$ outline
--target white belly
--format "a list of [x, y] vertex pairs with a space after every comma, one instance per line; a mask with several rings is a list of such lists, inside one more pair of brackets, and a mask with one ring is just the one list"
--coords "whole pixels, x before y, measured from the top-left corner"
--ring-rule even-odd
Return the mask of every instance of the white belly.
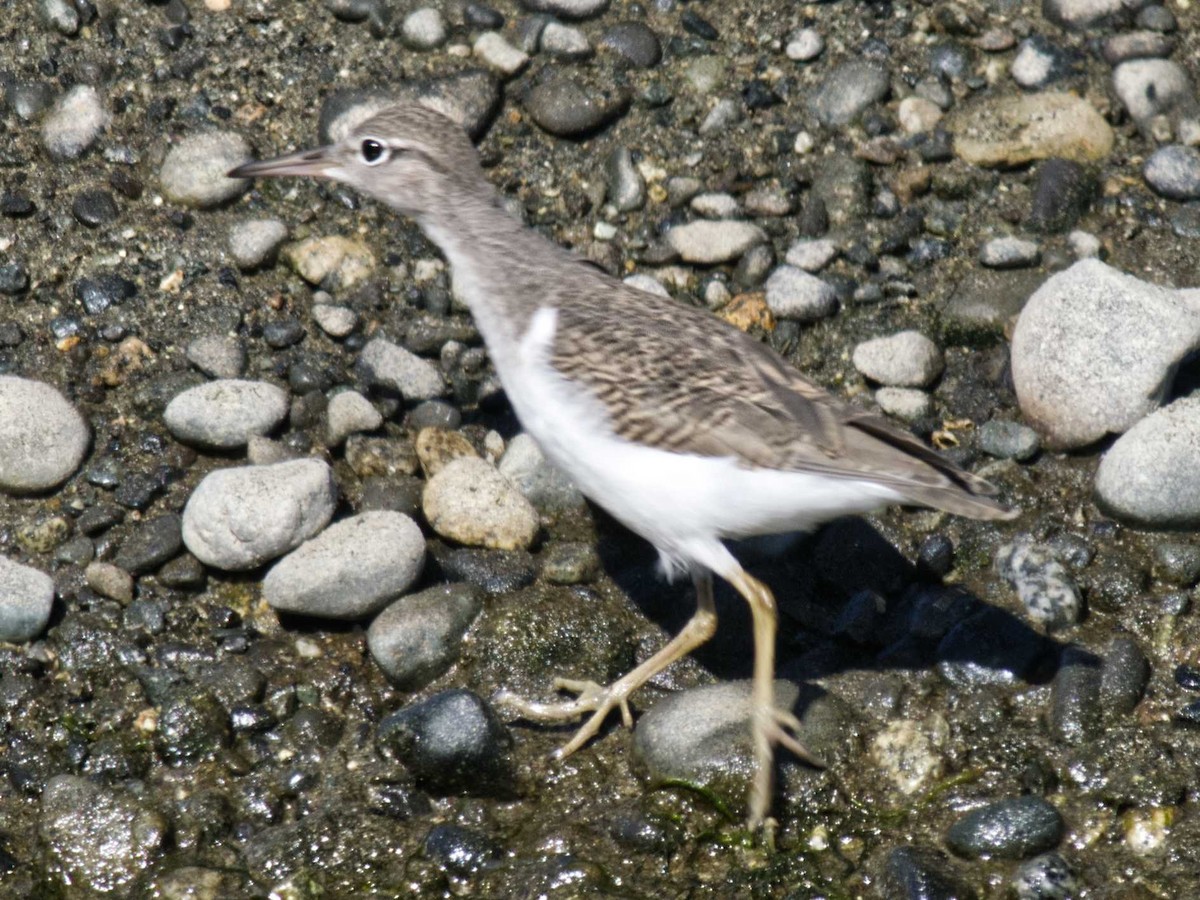
[[584, 494], [657, 547], [669, 569], [695, 563], [714, 567], [714, 545], [721, 539], [808, 529], [838, 516], [866, 512], [904, 499], [895, 491], [872, 482], [741, 466], [733, 459], [674, 453], [628, 442], [614, 435], [602, 405], [587, 393], [560, 376], [547, 362], [555, 325], [555, 311], [543, 309], [534, 317], [517, 359], [507, 361], [499, 373], [519, 419], [550, 460], [572, 478]]

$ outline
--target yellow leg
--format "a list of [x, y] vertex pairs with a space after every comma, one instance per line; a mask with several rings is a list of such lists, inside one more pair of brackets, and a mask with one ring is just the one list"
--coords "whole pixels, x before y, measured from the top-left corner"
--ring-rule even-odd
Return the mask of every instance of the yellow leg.
[[748, 826], [751, 830], [764, 829], [768, 844], [773, 842], [774, 821], [767, 818], [772, 796], [774, 744], [782, 744], [800, 758], [819, 766], [823, 764], [802, 745], [796, 736], [801, 724], [793, 714], [776, 706], [774, 691], [774, 665], [777, 618], [776, 604], [772, 593], [767, 586], [739, 568], [726, 578], [748, 602], [753, 618], [755, 650], [752, 689], [751, 727], [756, 769], [749, 799]]
[[555, 680], [556, 689], [577, 692], [576, 699], [559, 703], [543, 703], [524, 700], [506, 691], [499, 692], [494, 698], [497, 703], [508, 707], [533, 720], [553, 722], [574, 719], [587, 713], [593, 713], [578, 730], [570, 741], [556, 752], [555, 756], [561, 759], [576, 751], [597, 733], [609, 713], [615, 708], [620, 708], [625, 727], [632, 727], [633, 722], [628, 703], [629, 695], [661, 671], [710, 639], [715, 632], [717, 622], [711, 574], [706, 571], [694, 576], [697, 598], [697, 611], [680, 632], [658, 651], [623, 677], [605, 687], [590, 681], [580, 681], [560, 678]]

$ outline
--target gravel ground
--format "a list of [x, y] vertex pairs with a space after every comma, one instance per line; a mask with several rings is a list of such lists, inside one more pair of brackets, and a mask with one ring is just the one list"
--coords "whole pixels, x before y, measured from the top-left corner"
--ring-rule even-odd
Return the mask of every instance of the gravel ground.
[[[1115, 0], [795, 4], [781, 0], [498, 0], [494, 3], [0, 0], [0, 895], [7, 897], [879, 897], [1200, 897], [1200, 633], [1192, 596], [1200, 574], [1200, 403], [1191, 398], [1200, 339], [1200, 114], [1195, 7]], [[690, 588], [660, 581], [650, 549], [586, 503], [519, 430], [443, 263], [414, 226], [336, 186], [226, 180], [230, 166], [337, 137], [366, 115], [399, 98], [425, 101], [465, 124], [514, 214], [613, 273], [715, 313], [766, 341], [838, 395], [887, 412], [996, 485], [1023, 516], [998, 526], [908, 509], [833, 523], [812, 536], [746, 543], [739, 553], [777, 591], [783, 615], [778, 690], [827, 768], [781, 760], [774, 853], [741, 828], [749, 763], [744, 712], [751, 640], [741, 601], [722, 587], [718, 639], [640, 692], [633, 733], [614, 723], [568, 761], [548, 761], [571, 730], [529, 724], [492, 702], [500, 689], [551, 700], [554, 675], [607, 682], [650, 654], [691, 614]]]

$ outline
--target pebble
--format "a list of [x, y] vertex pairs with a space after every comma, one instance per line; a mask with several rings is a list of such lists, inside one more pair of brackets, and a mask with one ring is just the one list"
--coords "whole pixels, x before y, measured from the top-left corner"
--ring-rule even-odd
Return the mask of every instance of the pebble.
[[1041, 258], [1040, 248], [1035, 241], [1013, 237], [998, 237], [988, 241], [980, 248], [979, 261], [985, 267], [1002, 269], [1023, 268], [1037, 265]]
[[500, 474], [490, 463], [476, 457], [463, 457], [452, 461], [430, 478], [426, 485], [422, 500], [422, 508], [431, 527], [441, 536], [465, 545], [505, 550], [526, 549], [532, 544], [538, 530], [539, 520], [536, 510], [506, 477]]
[[854, 349], [852, 356], [853, 365], [867, 379], [890, 387], [926, 387], [932, 384], [943, 371], [944, 363], [942, 352], [935, 343], [919, 332], [909, 330], [859, 343]]
[[976, 442], [979, 449], [991, 456], [1001, 459], [1013, 459], [1019, 462], [1026, 462], [1038, 454], [1041, 444], [1040, 438], [1035, 430], [1019, 423], [999, 420], [992, 420], [979, 427], [976, 433]]
[[382, 337], [376, 337], [366, 344], [360, 354], [359, 364], [371, 384], [396, 392], [407, 401], [429, 400], [447, 394], [447, 386], [440, 371], [435, 365]]
[[1000, 609], [988, 607], [976, 612], [954, 625], [941, 640], [937, 648], [938, 672], [951, 684], [961, 688], [976, 688], [987, 685], [1010, 685], [1031, 677], [1043, 662], [1047, 652], [1046, 640], [1012, 615]]
[[353, 433], [374, 431], [383, 424], [383, 416], [366, 397], [354, 390], [343, 390], [330, 397], [326, 411], [326, 439], [329, 446], [334, 447], [338, 446]]
[[566, 474], [546, 460], [540, 448], [531, 436], [523, 432], [515, 436], [509, 443], [497, 467], [500, 473], [516, 487], [537, 510], [552, 513], [584, 508], [586, 504], [582, 494]]
[[560, 137], [582, 137], [598, 130], [623, 114], [630, 104], [630, 95], [626, 89], [610, 81], [597, 84], [589, 82], [584, 75], [576, 72], [556, 70], [532, 87], [525, 95], [524, 106], [535, 123], [550, 134]]
[[1101, 459], [1095, 482], [1097, 502], [1112, 515], [1129, 522], [1156, 528], [1194, 528], [1200, 523], [1200, 398], [1194, 395], [1181, 398], [1142, 419], [1117, 440]]
[[33, 640], [41, 634], [48, 623], [52, 609], [55, 593], [54, 583], [50, 576], [34, 568], [26, 566], [0, 555], [0, 641], [15, 643]]
[[899, 719], [888, 722], [871, 743], [870, 752], [873, 761], [892, 785], [902, 794], [910, 796], [927, 790], [945, 774], [945, 747], [949, 738], [949, 725], [941, 716], [935, 715], [922, 722], [906, 719]]
[[1178, 145], [1168, 145], [1159, 148], [1147, 160], [1143, 169], [1143, 175], [1149, 187], [1158, 194], [1172, 200], [1185, 201], [1200, 199], [1200, 149]]
[[1105, 22], [1123, 12], [1126, 7], [1121, 0], [1045, 0], [1042, 6], [1042, 14], [1050, 21], [1073, 30], [1082, 30]]
[[288, 236], [287, 226], [279, 219], [255, 219], [236, 223], [230, 231], [229, 240], [230, 251], [236, 265], [241, 271], [251, 271], [272, 264], [275, 260], [279, 249]]
[[172, 399], [164, 413], [164, 422], [174, 437], [182, 442], [202, 447], [221, 449], [244, 448], [251, 436], [265, 435], [277, 427], [289, 413], [289, 396], [285, 390], [266, 382], [235, 379], [220, 379], [185, 390]]
[[871, 60], [856, 59], [839, 65], [832, 69], [812, 95], [809, 104], [811, 112], [822, 125], [828, 128], [840, 127], [852, 123], [870, 107], [885, 98], [890, 90], [890, 74], [887, 68], [879, 63]]
[[1018, 900], [1070, 900], [1079, 894], [1079, 883], [1069, 863], [1057, 851], [1039, 855], [1022, 863], [1013, 874], [1011, 882], [1012, 890]]
[[505, 849], [500, 843], [489, 835], [480, 831], [453, 824], [435, 825], [429, 832], [421, 846], [423, 856], [451, 875], [463, 879], [494, 867], [505, 856]]
[[89, 315], [98, 315], [109, 308], [135, 296], [138, 288], [135, 283], [118, 275], [106, 273], [92, 277], [82, 278], [73, 285], [73, 293], [76, 299], [80, 301]]
[[314, 303], [311, 309], [312, 315], [317, 324], [326, 334], [336, 339], [344, 338], [353, 332], [358, 323], [358, 317], [356, 312], [348, 307], [326, 303]]
[[610, 0], [521, 0], [521, 5], [533, 12], [540, 12], [571, 19], [580, 19], [594, 16], [604, 11], [608, 7]]
[[1193, 587], [1200, 578], [1200, 546], [1178, 541], [1165, 541], [1154, 546], [1154, 576], [1160, 580], [1177, 587]]
[[943, 116], [943, 111], [937, 104], [925, 98], [917, 96], [911, 96], [901, 101], [897, 110], [897, 117], [902, 130], [907, 134], [914, 135], [933, 131], [937, 127]]
[[15, 296], [24, 293], [28, 288], [30, 279], [28, 272], [24, 265], [20, 263], [8, 263], [0, 267], [0, 294]]
[[767, 279], [765, 287], [765, 300], [772, 314], [777, 317], [804, 323], [816, 321], [834, 314], [838, 305], [837, 291], [834, 287], [821, 279], [799, 268], [789, 265], [783, 265], [776, 268]]
[[815, 28], [804, 28], [791, 33], [785, 46], [785, 54], [789, 59], [799, 62], [809, 62], [820, 56], [825, 47], [825, 39]]
[[543, 28], [540, 39], [540, 49], [551, 56], [571, 60], [579, 60], [588, 58], [593, 51], [586, 35], [580, 29], [550, 20]]
[[1115, 67], [1125, 62], [1137, 59], [1151, 59], [1168, 57], [1174, 49], [1174, 41], [1165, 35], [1147, 31], [1134, 31], [1114, 34], [1105, 37], [1100, 47], [1103, 60], [1111, 66]]
[[425, 541], [420, 529], [411, 518], [398, 512], [377, 511], [363, 513], [333, 524], [277, 562], [263, 581], [262, 597], [271, 607], [279, 611], [326, 618], [354, 620], [372, 615], [407, 590], [421, 573], [425, 557]]
[[1023, 536], [1009, 543], [1002, 544], [996, 551], [995, 566], [997, 573], [1016, 589], [1019, 598], [1033, 620], [1052, 630], [1068, 626], [1078, 621], [1082, 614], [1083, 606], [1078, 589], [1065, 567], [1057, 558], [1051, 548]]
[[1118, 64], [1113, 71], [1112, 82], [1114, 92], [1133, 120], [1144, 129], [1158, 116], [1183, 112], [1187, 113], [1195, 110], [1197, 102], [1191, 81], [1185, 69], [1175, 62], [1164, 59], [1136, 59]]
[[128, 605], [133, 600], [134, 584], [133, 576], [127, 571], [119, 566], [104, 561], [93, 561], [87, 565], [84, 575], [89, 587], [102, 596], [110, 598], [124, 605]]
[[[1045, 234], [1061, 233], [1070, 230], [1088, 210], [1097, 194], [1097, 185], [1094, 173], [1087, 167], [1075, 162], [1059, 159], [1049, 159], [1039, 165], [1036, 172], [1033, 196], [1025, 225], [1034, 232]], [[1097, 253], [1077, 254], [1076, 259], [1086, 255], [1096, 256]]]
[[666, 239], [669, 246], [677, 252], [684, 262], [707, 265], [721, 264], [735, 260], [751, 248], [766, 241], [766, 235], [758, 226], [742, 221], [712, 221], [702, 220], [674, 226], [667, 232]]
[[135, 575], [152, 572], [179, 554], [182, 549], [181, 520], [177, 513], [169, 512], [140, 522], [121, 544], [114, 561], [117, 566]]
[[1062, 158], [1082, 163], [1094, 163], [1106, 159], [1112, 151], [1115, 139], [1114, 132], [1099, 112], [1084, 99], [1073, 94], [1053, 91], [1044, 91], [1033, 94], [1009, 95], [982, 98], [977, 102], [963, 105], [946, 120], [946, 127], [954, 136], [954, 152], [960, 159], [976, 165], [1012, 167], [1041, 159]]
[[72, 213], [76, 220], [87, 227], [94, 228], [112, 224], [119, 217], [119, 209], [113, 196], [107, 191], [100, 189], [83, 191], [76, 195], [72, 204]]
[[1017, 321], [1011, 344], [1012, 374], [1021, 412], [1039, 430], [1050, 449], [1082, 447], [1111, 434], [1121, 434], [1160, 405], [1170, 374], [1187, 354], [1200, 345], [1200, 317], [1181, 293], [1146, 283], [1093, 259], [1082, 260], [1047, 280], [1030, 298]]
[[1068, 236], [1068, 244], [1073, 255], [1079, 260], [1086, 259], [1099, 258], [1103, 248], [1102, 243], [1099, 238], [1092, 234], [1081, 230], [1074, 230]]
[[206, 476], [191, 495], [184, 509], [182, 535], [188, 550], [204, 563], [219, 569], [234, 571], [254, 568], [291, 550], [321, 531], [332, 518], [337, 492], [332, 472], [324, 462], [309, 458], [267, 465], [220, 469]]
[[101, 133], [111, 122], [111, 118], [97, 89], [89, 85], [74, 85], [55, 104], [45, 119], [42, 129], [42, 141], [48, 153], [54, 158], [60, 160], [77, 159], [93, 145]]
[[432, 50], [444, 44], [448, 36], [448, 27], [445, 18], [438, 9], [430, 7], [421, 7], [409, 13], [402, 22], [401, 35], [406, 45], [416, 50]]
[[490, 704], [470, 691], [458, 689], [441, 692], [389, 715], [380, 723], [377, 740], [380, 746], [398, 758], [421, 785], [437, 791], [475, 795], [506, 795], [513, 790], [513, 775], [509, 752], [512, 746], [512, 737]]
[[186, 136], [169, 149], [160, 169], [159, 176], [164, 194], [172, 201], [193, 208], [210, 209], [234, 199], [250, 188], [251, 180], [227, 178], [227, 171], [252, 158], [251, 147], [240, 134], [223, 131], [212, 131]]
[[425, 427], [418, 433], [414, 442], [414, 447], [423, 472], [428, 479], [454, 460], [464, 458], [479, 458], [479, 454], [472, 443], [460, 432], [434, 427]]
[[630, 150], [624, 146], [618, 146], [610, 153], [606, 162], [607, 185], [606, 190], [607, 202], [613, 205], [618, 212], [628, 212], [640, 209], [645, 205], [647, 192], [645, 180], [635, 165]]
[[721, 98], [716, 103], [702, 122], [698, 130], [699, 134], [706, 137], [722, 133], [741, 120], [743, 113], [742, 107], [737, 100], [730, 98]]
[[1052, 82], [1060, 80], [1071, 72], [1071, 60], [1067, 53], [1041, 36], [1035, 35], [1022, 41], [1010, 68], [1010, 73], [1015, 81], [1023, 88], [1031, 90], [1041, 90]]
[[1004, 859], [1022, 859], [1053, 849], [1061, 840], [1065, 831], [1065, 825], [1057, 809], [1042, 797], [1024, 796], [997, 801], [974, 810], [954, 823], [946, 833], [946, 842], [952, 850], [962, 856], [973, 859], [986, 856]]
[[742, 211], [739, 202], [732, 195], [722, 192], [712, 192], [708, 193], [702, 193], [693, 198], [689, 204], [692, 211], [708, 219], [732, 219], [738, 217]]
[[368, 245], [359, 240], [338, 235], [311, 238], [295, 243], [285, 245], [282, 252], [286, 262], [307, 282], [328, 291], [348, 290], [372, 277], [378, 266], [376, 258]]
[[48, 490], [61, 484], [78, 469], [89, 446], [90, 429], [80, 413], [51, 385], [39, 381], [0, 374], [0, 491], [22, 494]]
[[214, 334], [200, 336], [189, 342], [185, 351], [188, 361], [206, 375], [218, 379], [238, 379], [245, 373], [247, 362], [246, 348], [238, 337]]
[[449, 669], [458, 658], [463, 635], [482, 610], [483, 592], [467, 582], [436, 586], [396, 600], [374, 619], [367, 632], [368, 647], [373, 658], [393, 683], [406, 690], [419, 690]]
[[477, 38], [473, 46], [473, 54], [490, 68], [505, 77], [514, 77], [529, 63], [529, 56], [521, 50], [509, 43], [503, 35], [494, 31], [486, 31]]
[[1129, 635], [1116, 635], [1110, 641], [1103, 655], [1100, 688], [1100, 702], [1104, 710], [1114, 716], [1126, 715], [1134, 711], [1143, 696], [1151, 675], [1150, 664], [1135, 638]]
[[941, 852], [928, 848], [906, 845], [894, 849], [888, 854], [880, 880], [880, 896], [902, 900], [947, 900], [973, 897], [974, 891], [962, 882]]
[[1094, 738], [1100, 725], [1100, 707], [1101, 659], [1094, 654], [1071, 644], [1063, 649], [1051, 688], [1051, 701], [1047, 721], [1051, 735], [1061, 742], [1071, 745], [1078, 745]]
[[617, 23], [606, 28], [602, 33], [598, 42], [599, 48], [611, 51], [636, 68], [648, 69], [657, 66], [662, 58], [662, 48], [658, 37], [653, 30], [641, 22], [632, 21]]
[[875, 401], [884, 412], [909, 423], [915, 423], [930, 415], [933, 410], [932, 398], [925, 392], [919, 389], [903, 387], [882, 387], [875, 392]]
[[170, 823], [162, 814], [135, 794], [120, 788], [97, 783], [88, 778], [67, 774], [57, 774], [50, 778], [41, 794], [37, 836], [47, 849], [49, 862], [72, 891], [95, 895], [120, 896], [134, 892], [137, 880], [157, 861], [171, 834]]
[[[753, 756], [748, 723], [751, 685], [749, 681], [732, 681], [677, 692], [663, 698], [641, 716], [634, 729], [633, 750], [652, 783], [681, 782], [706, 788], [734, 805], [741, 805], [753, 775]], [[830, 694], [807, 692], [803, 705], [800, 701], [800, 688], [790, 681], [775, 681], [776, 705], [801, 715], [800, 741], [819, 758], [836, 758], [844, 735], [854, 728], [854, 714], [846, 704]]]

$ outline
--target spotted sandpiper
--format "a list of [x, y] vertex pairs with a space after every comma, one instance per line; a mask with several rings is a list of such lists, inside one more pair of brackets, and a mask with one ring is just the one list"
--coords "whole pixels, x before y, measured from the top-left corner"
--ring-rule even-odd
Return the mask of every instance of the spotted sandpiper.
[[881, 418], [849, 407], [804, 377], [769, 347], [706, 312], [632, 287], [610, 276], [508, 215], [482, 170], [473, 144], [456, 123], [421, 105], [399, 105], [371, 117], [335, 144], [237, 167], [230, 177], [307, 176], [341, 181], [415, 220], [451, 264], [455, 291], [469, 306], [516, 415], [550, 461], [567, 473], [588, 497], [654, 546], [667, 576], [689, 573], [696, 583], [697, 611], [681, 631], [650, 658], [608, 686], [559, 679], [555, 687], [577, 695], [563, 702], [528, 702], [504, 693], [499, 699], [532, 720], [563, 721], [591, 714], [558, 755], [565, 756], [585, 745], [615, 708], [630, 726], [629, 695], [653, 676], [709, 639], [717, 629], [711, 574], [724, 578], [746, 599], [752, 613], [755, 653], [749, 718], [756, 767], [748, 802], [748, 825], [756, 830], [769, 823], [774, 747], [781, 744], [803, 758], [812, 759], [798, 739], [796, 717], [774, 705], [774, 659], [778, 614], [770, 588], [744, 571], [723, 540], [809, 529], [838, 516], [863, 513], [891, 504], [921, 505], [977, 519], [1005, 520], [1014, 514], [994, 500], [995, 489]]

